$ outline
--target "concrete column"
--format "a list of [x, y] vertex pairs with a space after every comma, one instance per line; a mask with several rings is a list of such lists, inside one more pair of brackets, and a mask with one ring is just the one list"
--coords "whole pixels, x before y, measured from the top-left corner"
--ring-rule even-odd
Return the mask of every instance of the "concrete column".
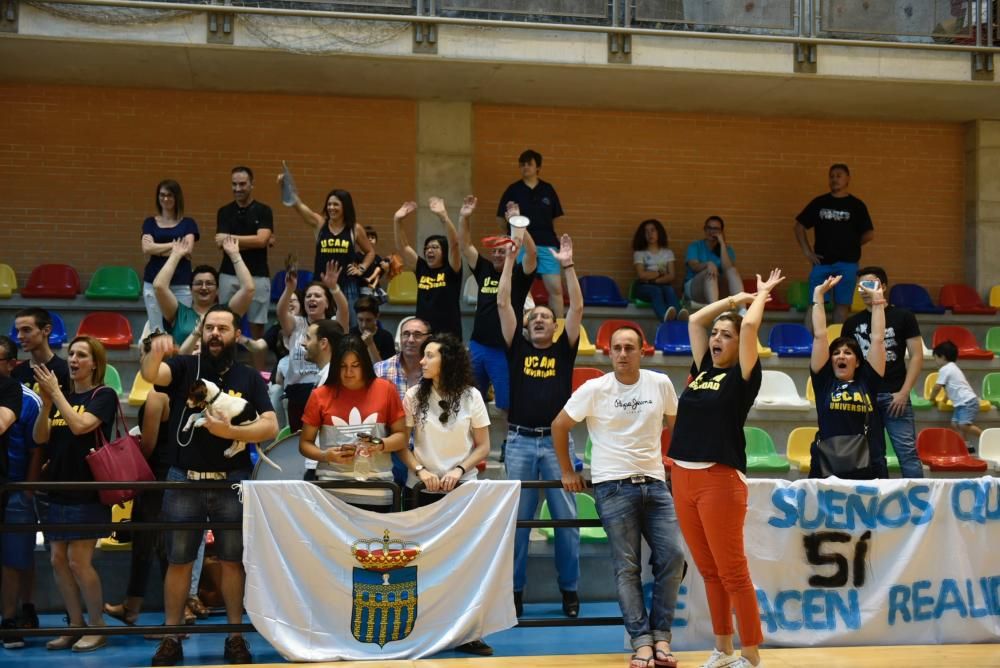
[[[472, 192], [472, 104], [465, 102], [420, 101], [417, 106], [417, 133], [416, 194], [419, 207], [417, 214], [417, 237], [414, 248], [421, 255], [425, 237], [435, 234], [444, 234], [444, 229], [439, 220], [427, 207], [428, 197], [437, 196], [444, 198], [452, 221], [457, 225], [459, 211], [463, 198]], [[480, 218], [484, 215], [481, 210], [476, 212]]]
[[994, 285], [1000, 284], [1000, 120], [977, 120], [967, 125], [966, 140], [965, 218], [966, 242], [966, 282], [975, 286], [981, 294], [988, 296], [988, 290]]

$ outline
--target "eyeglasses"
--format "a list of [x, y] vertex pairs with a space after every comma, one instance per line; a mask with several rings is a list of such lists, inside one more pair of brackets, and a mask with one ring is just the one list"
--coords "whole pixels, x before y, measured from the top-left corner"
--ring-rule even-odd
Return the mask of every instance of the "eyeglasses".
[[426, 338], [430, 334], [426, 332], [404, 332], [400, 335], [402, 339], [419, 339]]
[[192, 283], [192, 287], [216, 287], [217, 284], [213, 281], [197, 281]]

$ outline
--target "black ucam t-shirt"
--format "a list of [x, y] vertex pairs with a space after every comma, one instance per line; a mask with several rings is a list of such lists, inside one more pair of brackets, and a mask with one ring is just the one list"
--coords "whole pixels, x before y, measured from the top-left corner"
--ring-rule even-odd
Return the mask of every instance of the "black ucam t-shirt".
[[[864, 233], [873, 229], [873, 224], [866, 206], [861, 200], [851, 195], [844, 197], [836, 197], [828, 193], [813, 199], [797, 217], [797, 221], [807, 229], [814, 229], [815, 237], [814, 252], [821, 257], [822, 264], [826, 265], [838, 262], [858, 262], [861, 255], [861, 238]], [[845, 277], [852, 281], [854, 277]]]
[[[0, 408], [6, 408], [12, 411], [15, 424], [21, 416], [23, 394], [20, 382], [11, 377], [0, 377]], [[13, 423], [0, 437], [0, 482], [6, 482], [8, 474], [8, 449], [9, 439], [8, 432], [14, 427]]]
[[871, 461], [870, 467], [837, 477], [853, 479], [871, 479], [886, 476], [884, 458], [885, 448], [883, 427], [877, 407], [877, 389], [884, 380], [865, 359], [856, 371], [853, 380], [843, 381], [836, 378], [831, 359], [817, 373], [810, 371], [815, 394], [818, 426], [817, 438], [821, 440], [835, 436], [864, 434], [866, 422], [868, 426], [868, 438]]
[[[56, 376], [58, 383], [64, 394], [70, 392], [70, 375], [67, 361], [55, 355], [44, 365]], [[35, 378], [33, 369], [30, 361], [24, 361], [17, 365], [11, 375], [22, 384], [26, 386], [37, 394], [40, 394], [39, 386]]]
[[692, 365], [691, 372], [693, 379], [680, 396], [669, 456], [675, 459], [692, 462], [712, 462], [725, 465], [746, 473], [746, 441], [743, 427], [761, 386], [762, 370], [759, 358], [748, 378], [744, 380], [739, 362], [728, 368], [717, 368], [713, 366], [710, 352], [706, 352], [700, 363]]
[[[53, 406], [50, 416], [50, 435], [48, 443], [44, 445], [43, 453], [47, 461], [43, 470], [43, 479], [55, 482], [92, 482], [94, 478], [85, 459], [90, 450], [100, 446], [96, 430], [79, 436], [73, 433], [57, 407]], [[117, 393], [106, 385], [81, 393], [72, 393], [64, 395], [76, 413], [88, 412], [96, 416], [101, 422], [100, 428], [106, 439], [111, 440], [118, 407]], [[98, 491], [54, 491], [48, 495], [52, 501], [68, 505], [100, 502]]]
[[535, 428], [548, 428], [567, 402], [572, 393], [572, 380], [579, 339], [570, 344], [564, 331], [549, 348], [537, 348], [520, 333], [515, 334], [507, 353], [510, 382], [510, 409], [508, 417], [509, 424]]
[[[470, 268], [479, 287], [474, 325], [471, 340], [486, 346], [501, 348], [506, 347], [500, 324], [497, 305], [497, 294], [501, 275], [489, 260], [479, 255], [476, 265]], [[516, 315], [520, 318], [534, 275], [525, 274], [522, 264], [516, 263], [512, 271], [511, 303]]]
[[[907, 370], [905, 359], [908, 339], [920, 336], [920, 330], [915, 315], [906, 309], [889, 306], [885, 308], [886, 330], [885, 335], [886, 357], [886, 366], [882, 381], [877, 387], [878, 393], [894, 393], [901, 389], [905, 381]], [[864, 357], [867, 357], [871, 344], [871, 312], [866, 309], [848, 318], [843, 325], [842, 336], [854, 336], [860, 346]]]
[[222, 472], [251, 469], [251, 463], [248, 450], [244, 450], [229, 459], [223, 455], [224, 451], [232, 445], [232, 441], [212, 435], [206, 428], [201, 427], [185, 432], [181, 431], [194, 411], [186, 403], [190, 387], [199, 377], [211, 381], [229, 395], [245, 399], [249, 404], [243, 415], [233, 420], [233, 424], [241, 424], [252, 420], [253, 416], [273, 411], [265, 383], [259, 372], [249, 366], [236, 364], [220, 376], [209, 371], [202, 365], [199, 376], [198, 357], [191, 355], [171, 358], [165, 362], [171, 368], [172, 380], [169, 385], [158, 389], [168, 394], [170, 398], [170, 411], [168, 443], [172, 451], [171, 464], [185, 470], [205, 472]]
[[454, 271], [446, 259], [441, 267], [432, 269], [423, 258], [418, 258], [416, 263], [417, 293], [416, 316], [429, 324], [432, 333], [451, 333], [462, 339], [462, 329], [460, 308], [461, 272]]

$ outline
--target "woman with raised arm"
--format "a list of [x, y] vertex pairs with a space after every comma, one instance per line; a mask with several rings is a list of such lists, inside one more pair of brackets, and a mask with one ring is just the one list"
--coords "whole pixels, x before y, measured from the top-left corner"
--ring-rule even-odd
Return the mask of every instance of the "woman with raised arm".
[[[741, 292], [703, 307], [691, 316], [688, 324], [693, 358], [690, 383], [681, 395], [669, 455], [674, 461], [671, 474], [677, 516], [684, 537], [705, 584], [715, 638], [715, 649], [702, 668], [761, 666], [758, 648], [763, 639], [755, 590], [750, 575], [743, 542], [744, 525], [748, 501], [744, 423], [759, 391], [762, 377], [757, 338], [766, 303], [773, 288], [784, 279], [776, 268], [765, 281], [757, 276], [757, 294]], [[742, 649], [741, 657], [736, 657], [733, 642], [733, 610], [736, 616]], [[747, 308], [743, 318], [737, 313], [741, 308]]]
[[[813, 328], [813, 342], [810, 363], [810, 373], [815, 394], [818, 425], [817, 439], [811, 450], [810, 477], [824, 477], [831, 475], [847, 479], [888, 478], [883, 428], [877, 406], [877, 395], [885, 370], [885, 301], [879, 281], [862, 281], [857, 288], [871, 298], [871, 343], [866, 360], [856, 339], [852, 336], [842, 336], [828, 343], [826, 315], [824, 305], [825, 294], [842, 280], [841, 275], [828, 278], [815, 288], [810, 309]], [[836, 446], [827, 439], [863, 435], [867, 443], [868, 465], [845, 469], [846, 459], [836, 464], [823, 454], [828, 446], [846, 456], [844, 439]], [[853, 463], [863, 464], [863, 456]]]
[[[164, 318], [153, 285], [154, 280], [171, 254], [174, 241], [184, 239], [190, 248], [201, 237], [195, 220], [184, 215], [184, 201], [180, 183], [171, 179], [165, 179], [156, 186], [156, 205], [158, 214], [145, 219], [142, 226], [141, 247], [143, 254], [147, 259], [143, 274], [143, 295], [151, 331], [164, 329]], [[168, 284], [176, 300], [190, 308], [192, 304], [190, 250], [188, 254], [180, 258]]]

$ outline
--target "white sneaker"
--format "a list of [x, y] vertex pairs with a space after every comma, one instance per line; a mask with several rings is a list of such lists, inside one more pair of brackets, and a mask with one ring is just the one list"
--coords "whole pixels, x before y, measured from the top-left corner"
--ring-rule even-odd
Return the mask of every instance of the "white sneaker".
[[708, 660], [699, 668], [744, 668], [744, 661], [748, 666], [749, 664], [746, 660], [736, 654], [727, 654], [717, 649], [714, 649]]
[[764, 664], [762, 658], [756, 666], [755, 666], [747, 659], [741, 656], [737, 663], [733, 664], [731, 668], [764, 668]]

